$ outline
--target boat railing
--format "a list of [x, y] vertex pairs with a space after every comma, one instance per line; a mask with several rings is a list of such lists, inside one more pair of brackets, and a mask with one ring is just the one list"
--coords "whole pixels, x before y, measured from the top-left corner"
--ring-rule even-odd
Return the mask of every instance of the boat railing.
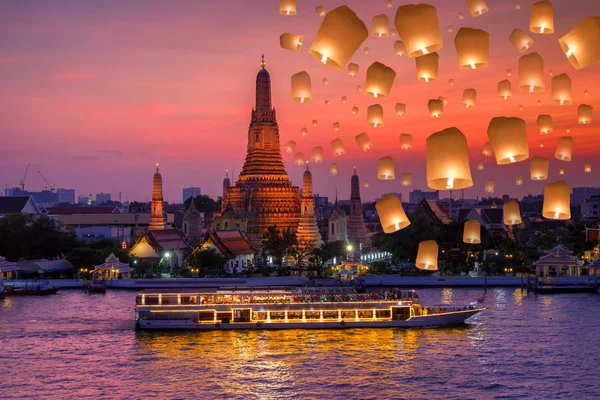
[[50, 287], [50, 282], [41, 280], [27, 281], [11, 280], [9, 281], [4, 281], [4, 288], [7, 290], [23, 289], [28, 290], [38, 290], [44, 288]]

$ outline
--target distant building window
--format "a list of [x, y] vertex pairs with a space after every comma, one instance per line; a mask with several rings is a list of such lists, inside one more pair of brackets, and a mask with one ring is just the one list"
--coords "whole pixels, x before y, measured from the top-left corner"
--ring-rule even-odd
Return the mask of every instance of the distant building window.
[[255, 138], [255, 141], [258, 142], [260, 141], [260, 138], [258, 134], [257, 134]]
[[331, 225], [331, 234], [334, 235], [335, 235], [335, 225], [333, 222]]
[[226, 231], [229, 227], [229, 225], [228, 221], [225, 221], [224, 226], [224, 228]]

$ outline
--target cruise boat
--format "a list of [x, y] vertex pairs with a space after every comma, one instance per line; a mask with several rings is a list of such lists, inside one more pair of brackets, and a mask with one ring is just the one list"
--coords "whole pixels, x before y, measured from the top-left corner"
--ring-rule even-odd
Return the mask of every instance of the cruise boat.
[[462, 324], [470, 317], [485, 309], [475, 305], [460, 307], [426, 307], [421, 305], [416, 292], [395, 290], [383, 292], [359, 293], [349, 288], [302, 288], [295, 290], [218, 290], [211, 292], [201, 292], [188, 289], [150, 289], [140, 292], [136, 298], [136, 329], [192, 329], [196, 330], [241, 329], [279, 329], [389, 327], [405, 328], [414, 327], [437, 327]]
[[50, 285], [48, 281], [5, 281], [3, 287], [5, 296], [28, 295], [43, 295], [56, 294], [60, 287], [54, 287]]

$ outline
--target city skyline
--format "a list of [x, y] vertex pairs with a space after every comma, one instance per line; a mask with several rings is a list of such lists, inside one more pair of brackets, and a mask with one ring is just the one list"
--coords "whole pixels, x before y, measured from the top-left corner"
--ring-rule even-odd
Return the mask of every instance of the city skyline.
[[[151, 177], [156, 163], [160, 163], [166, 201], [178, 202], [183, 187], [198, 186], [211, 197], [219, 196], [226, 170], [237, 175], [242, 166], [249, 116], [254, 103], [253, 82], [263, 52], [273, 81], [273, 104], [277, 111], [282, 144], [294, 139], [307, 157], [313, 145], [325, 147], [325, 163], [311, 166], [315, 193], [333, 198], [336, 187], [340, 198], [349, 198], [352, 168], [355, 164], [362, 183], [369, 180], [370, 188], [360, 187], [364, 200], [372, 200], [386, 192], [398, 192], [407, 197], [410, 190], [429, 190], [425, 183], [424, 143], [427, 136], [446, 127], [458, 126], [469, 140], [474, 187], [465, 190], [465, 197], [540, 194], [545, 184], [564, 178], [570, 186], [598, 186], [593, 174], [583, 174], [583, 163], [593, 163], [600, 139], [594, 132], [597, 119], [587, 126], [577, 125], [576, 110], [581, 102], [598, 108], [600, 84], [591, 78], [600, 71], [598, 63], [576, 72], [560, 51], [557, 39], [595, 10], [585, 0], [555, 4], [556, 32], [552, 35], [530, 35], [536, 40], [531, 50], [539, 52], [545, 60], [546, 92], [539, 95], [520, 94], [515, 86], [518, 54], [507, 39], [513, 27], [527, 28], [530, 9], [528, 1], [517, 12], [512, 2], [492, 3], [495, 19], [490, 14], [474, 19], [468, 15], [464, 2], [436, 3], [445, 46], [440, 53], [440, 79], [431, 86], [417, 81], [413, 59], [393, 55], [393, 39], [368, 38], [350, 61], [360, 64], [360, 76], [351, 79], [345, 69], [336, 73], [320, 64], [306, 53], [322, 20], [314, 11], [317, 1], [298, 5], [306, 11], [288, 19], [279, 15], [276, 2], [253, 4], [235, 0], [236, 14], [223, 4], [200, 5], [189, 2], [176, 5], [132, 3], [124, 8], [111, 1], [100, 5], [69, 2], [70, 8], [41, 3], [0, 5], [6, 40], [0, 47], [0, 68], [7, 79], [0, 99], [3, 136], [14, 138], [0, 149], [0, 185], [17, 187], [27, 164], [43, 172], [58, 187], [74, 187], [78, 195], [87, 192], [121, 193], [124, 200], [143, 200], [151, 197]], [[550, 175], [547, 181], [528, 181], [528, 162], [497, 167], [494, 159], [480, 156], [489, 119], [500, 114], [526, 119], [531, 153], [551, 158]], [[356, 91], [356, 85], [363, 85], [366, 68], [375, 60], [395, 68], [397, 75], [391, 98], [383, 100], [386, 128], [366, 128], [365, 111], [374, 99]], [[452, 39], [461, 25], [485, 29], [491, 34], [490, 67], [475, 71], [459, 71]], [[573, 106], [549, 105], [550, 69], [556, 75], [567, 72], [573, 81]], [[312, 76], [314, 103], [292, 104], [289, 91], [290, 75], [305, 69]], [[381, 182], [374, 177], [378, 158], [390, 154], [396, 161], [396, 176], [405, 171], [413, 173], [413, 187], [401, 188], [399, 180]], [[569, 124], [575, 143], [573, 162], [559, 162], [552, 157], [556, 143]], [[394, 9], [350, 0], [349, 5], [370, 29], [374, 9], [389, 16], [392, 29]], [[279, 34], [286, 32], [305, 34], [304, 46], [298, 54], [279, 48]], [[427, 115], [427, 99], [445, 95], [450, 101], [444, 116], [436, 121]], [[471, 86], [479, 90], [475, 110], [461, 109], [458, 104], [463, 89]], [[540, 137], [534, 121], [540, 113], [554, 116], [554, 133]], [[294, 185], [299, 185], [304, 168], [293, 165], [292, 155], [283, 152], [286, 168]], [[496, 97], [496, 82], [511, 79], [515, 98], [504, 101]], [[367, 131], [375, 146], [366, 154], [354, 144], [354, 135]], [[397, 137], [406, 132], [416, 137], [412, 152], [401, 152]], [[346, 155], [333, 158], [328, 143], [338, 136], [344, 141]], [[392, 113], [395, 102], [407, 102], [407, 115], [399, 118]], [[491, 195], [482, 191], [485, 178], [496, 179], [496, 192]], [[27, 189], [41, 189], [46, 184], [32, 173]], [[327, 172], [332, 161], [339, 163], [340, 175], [332, 176]], [[523, 175], [526, 185], [515, 187], [515, 175]], [[476, 171], [475, 162], [485, 160], [485, 171]], [[332, 122], [341, 122], [340, 132], [333, 132]], [[308, 127], [308, 138], [300, 137], [300, 128]], [[354, 117], [349, 110], [356, 104], [360, 113]], [[456, 18], [459, 11], [467, 14], [463, 21]], [[320, 120], [317, 129], [311, 126], [311, 119]], [[509, 79], [504, 72], [508, 67], [514, 72]], [[341, 104], [340, 96], [348, 96], [348, 104]], [[565, 177], [558, 176], [558, 168], [565, 168]], [[196, 24], [199, 13], [207, 23]], [[325, 76], [330, 81], [326, 87], [320, 82]], [[322, 3], [329, 10], [338, 4]], [[453, 89], [448, 84], [448, 79], [456, 80]], [[445, 32], [451, 23], [454, 33]], [[361, 47], [370, 47], [368, 56]], [[253, 34], [245, 34], [249, 25]]]

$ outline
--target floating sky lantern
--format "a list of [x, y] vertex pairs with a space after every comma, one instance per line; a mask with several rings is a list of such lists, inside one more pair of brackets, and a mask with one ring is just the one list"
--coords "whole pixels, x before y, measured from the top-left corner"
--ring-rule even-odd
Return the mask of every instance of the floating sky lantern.
[[553, 70], [551, 69], [549, 71], [548, 69], [548, 74], [551, 78], [553, 75]]
[[524, 107], [523, 105], [519, 105], [519, 111], [523, 111]]
[[359, 72], [359, 65], [354, 63], [349, 63], [348, 66], [348, 74], [353, 77], [358, 76]]
[[347, 96], [342, 96], [341, 99], [342, 104], [348, 103], [347, 102]]
[[356, 15], [351, 9], [346, 6], [340, 6], [329, 12], [325, 16], [314, 40], [308, 52], [312, 56], [330, 68], [337, 71], [342, 69], [368, 36], [368, 31], [365, 25]]
[[340, 123], [338, 122], [334, 122], [332, 125], [334, 131], [339, 131], [340, 127]]
[[512, 43], [519, 52], [523, 53], [529, 49], [534, 42], [534, 40], [521, 29], [517, 28], [510, 33], [509, 39], [511, 43]]
[[573, 138], [570, 136], [565, 136], [559, 138], [555, 152], [555, 158], [564, 161], [571, 161], [573, 148]]
[[496, 117], [491, 119], [487, 132], [498, 165], [509, 164], [526, 160], [529, 156], [529, 150], [527, 136], [526, 124], [524, 120], [514, 117]]
[[413, 138], [412, 134], [402, 133], [399, 138], [400, 144], [402, 150], [408, 150], [412, 149], [413, 143]]
[[516, 10], [520, 10], [521, 8], [520, 2], [515, 2], [515, 6], [514, 6]]
[[516, 179], [516, 185], [518, 186], [523, 185], [523, 180], [522, 176], [517, 176]]
[[292, 153], [294, 150], [296, 146], [296, 142], [291, 140], [287, 142], [285, 146], [285, 151], [288, 153]]
[[315, 12], [321, 17], [323, 17], [327, 14], [327, 10], [321, 5], [320, 5], [315, 8]]
[[550, 160], [547, 158], [539, 156], [533, 156], [530, 162], [530, 180], [546, 180], [548, 177], [549, 168]]
[[367, 68], [365, 94], [377, 98], [385, 99], [385, 98], [389, 97], [396, 74], [393, 69], [379, 62], [375, 62]]
[[372, 143], [367, 133], [361, 133], [357, 135], [356, 134], [355, 139], [356, 143], [363, 151], [367, 151], [371, 149], [372, 145]]
[[490, 10], [484, 0], [466, 0], [467, 4], [468, 7], [472, 17], [477, 17], [482, 15], [488, 11]]
[[330, 101], [329, 100], [325, 100], [324, 103], [326, 105], [330, 105]]
[[495, 187], [495, 181], [491, 179], [487, 179], [484, 188], [485, 192], [490, 193], [494, 193]]
[[584, 90], [584, 96], [588, 96], [589, 95], [589, 91], [587, 90], [588, 89]]
[[489, 34], [485, 31], [478, 29], [463, 27], [458, 30], [454, 40], [457, 53], [460, 69], [479, 69], [487, 67], [489, 64]]
[[383, 109], [380, 104], [375, 104], [368, 107], [367, 112], [367, 122], [368, 126], [375, 128], [384, 128]]
[[553, 131], [552, 120], [552, 116], [550, 115], [539, 115], [536, 121], [539, 131], [540, 134], [548, 134], [552, 132]]
[[447, 98], [442, 96], [439, 96], [437, 99], [441, 101], [445, 105], [443, 106], [448, 105], [449, 102]]
[[366, 47], [363, 49], [365, 55], [368, 55], [370, 50], [368, 49], [370, 48]]
[[492, 156], [493, 152], [493, 149], [490, 142], [485, 142], [482, 149], [482, 154], [485, 156]]
[[406, 105], [403, 103], [396, 103], [395, 106], [395, 111], [396, 115], [400, 116], [404, 116], [406, 113]]
[[345, 154], [345, 151], [343, 143], [339, 137], [331, 141], [331, 146], [332, 154], [337, 157], [342, 155]]
[[476, 167], [477, 170], [479, 171], [483, 171], [484, 169], [484, 165], [483, 161], [478, 161]]
[[300, 103], [308, 103], [313, 101], [312, 92], [311, 79], [309, 73], [302, 71], [295, 74], [291, 76], [291, 96], [293, 101]]
[[406, 51], [406, 49], [404, 43], [400, 40], [396, 40], [394, 43], [394, 47], [395, 55], [398, 56], [403, 56], [407, 54]]
[[565, 129], [566, 132], [569, 133], [571, 132], [570, 126], [567, 126]]
[[323, 162], [324, 154], [324, 150], [322, 146], [316, 146], [312, 148], [312, 151], [310, 161], [311, 161], [315, 163], [321, 163]]
[[512, 86], [510, 81], [508, 80], [503, 80], [498, 83], [498, 96], [504, 98], [502, 99], [506, 100], [512, 96]]
[[462, 104], [467, 108], [472, 108], [475, 106], [477, 93], [475, 89], [465, 89], [462, 96], [461, 103]]
[[559, 181], [545, 185], [544, 192], [543, 210], [542, 214], [544, 218], [556, 220], [566, 220], [571, 218], [570, 209], [570, 187], [563, 181]]
[[280, 48], [287, 49], [296, 52], [300, 51], [303, 43], [304, 37], [303, 35], [297, 34], [288, 33], [284, 33], [280, 35]]
[[378, 179], [383, 180], [395, 180], [395, 170], [393, 158], [389, 156], [379, 158], [378, 163]]
[[578, 108], [578, 123], [581, 124], [588, 124], [592, 122], [593, 107], [589, 105], [584, 104], [580, 104]]
[[572, 105], [572, 97], [571, 80], [569, 76], [565, 73], [552, 77], [551, 84], [551, 94], [552, 102], [561, 106], [566, 105]]
[[452, 25], [448, 25], [446, 29], [448, 33], [452, 33], [453, 32], [453, 28]]
[[355, 106], [353, 106], [352, 110], [352, 114], [354, 115], [358, 114], [359, 110], [359, 108]]
[[456, 84], [455, 83], [454, 79], [449, 79], [448, 83], [450, 87], [452, 87]]
[[397, 35], [397, 33], [395, 29], [390, 29], [389, 33], [391, 37], [396, 37]]
[[587, 173], [591, 173], [592, 171], [592, 169], [591, 164], [585, 164], [584, 167], [584, 172]]
[[457, 16], [459, 20], [463, 20], [464, 18], [464, 14], [462, 12], [458, 12]]
[[312, 120], [312, 123], [313, 127], [317, 127], [318, 125], [318, 120]]
[[332, 163], [329, 170], [330, 174], [335, 175], [339, 174], [338, 173], [338, 167], [337, 163]]
[[428, 137], [426, 141], [426, 166], [427, 184], [429, 188], [436, 190], [455, 190], [467, 188], [473, 185], [470, 169], [468, 147], [466, 138], [459, 129], [452, 127], [435, 133]]
[[372, 25], [371, 36], [381, 38], [387, 38], [389, 35], [389, 20], [386, 14], [381, 14], [373, 17], [372, 21]]
[[308, 131], [306, 127], [302, 127], [304, 128], [301, 128], [300, 133], [302, 137], [306, 137], [308, 135]]
[[415, 58], [415, 60], [418, 80], [422, 82], [431, 83], [436, 82], [438, 78], [439, 59], [439, 55], [435, 52]]
[[434, 240], [427, 240], [419, 243], [417, 256], [415, 263], [416, 267], [423, 270], [436, 271], [438, 268], [438, 254], [439, 248], [437, 242]]
[[393, 194], [387, 194], [378, 200], [375, 206], [383, 230], [385, 234], [393, 233], [409, 226], [410, 222], [406, 214], [398, 197]]
[[541, 106], [542, 105], [542, 101], [540, 100], [538, 100], [537, 103], [538, 106]]
[[444, 115], [443, 106], [443, 102], [440, 100], [434, 99], [430, 99], [428, 102], [428, 107], [431, 117], [437, 118]]
[[465, 221], [463, 231], [463, 242], [470, 244], [480, 244], [481, 242], [480, 232], [481, 230], [480, 224], [477, 219], [473, 219]]
[[280, 0], [280, 6], [279, 11], [281, 15], [292, 16], [296, 15], [297, 11], [296, 2], [296, 0]]
[[542, 57], [537, 52], [533, 52], [522, 56], [519, 58], [518, 67], [518, 84], [520, 91], [532, 93], [545, 92], [544, 73], [544, 66]]
[[363, 184], [364, 188], [369, 188], [370, 184], [369, 185], [369, 181], [365, 181]]
[[511, 69], [507, 69], [506, 71], [506, 75], [509, 77], [513, 76], [512, 75], [512, 71]]
[[297, 152], [294, 157], [294, 164], [297, 165], [304, 165], [305, 161], [304, 158], [304, 154], [301, 152]]
[[545, 0], [543, 1], [537, 2], [532, 5], [530, 20], [530, 31], [534, 33], [543, 34], [550, 34], [554, 33], [554, 9], [552, 3], [549, 1]]
[[434, 6], [426, 4], [410, 4], [398, 7], [395, 17], [394, 23], [400, 37], [405, 44], [408, 56], [412, 58], [417, 57], [434, 52], [442, 48], [443, 43], [436, 9]]
[[559, 39], [559, 44], [573, 67], [578, 70], [586, 67], [600, 60], [600, 28], [600, 16], [591, 16], [586, 18], [565, 35]]
[[324, 85], [328, 85], [328, 80], [327, 78], [323, 78], [322, 81], [322, 82]]
[[539, 146], [540, 148], [544, 148], [545, 146], [543, 141], [540, 141], [540, 145]]
[[559, 175], [564, 175], [565, 173], [564, 169], [560, 168], [562, 169], [559, 169]]
[[386, 3], [386, 7], [388, 8], [392, 8], [393, 6], [392, 0], [388, 0]]
[[412, 185], [412, 174], [410, 173], [401, 173], [400, 176], [401, 185], [404, 187], [408, 187]]
[[522, 219], [519, 205], [516, 200], [511, 200], [503, 204], [504, 224], [510, 226], [514, 225], [518, 225], [522, 223]]
[[361, 85], [357, 85], [357, 90], [358, 92], [362, 92], [362, 90], [363, 90]]

